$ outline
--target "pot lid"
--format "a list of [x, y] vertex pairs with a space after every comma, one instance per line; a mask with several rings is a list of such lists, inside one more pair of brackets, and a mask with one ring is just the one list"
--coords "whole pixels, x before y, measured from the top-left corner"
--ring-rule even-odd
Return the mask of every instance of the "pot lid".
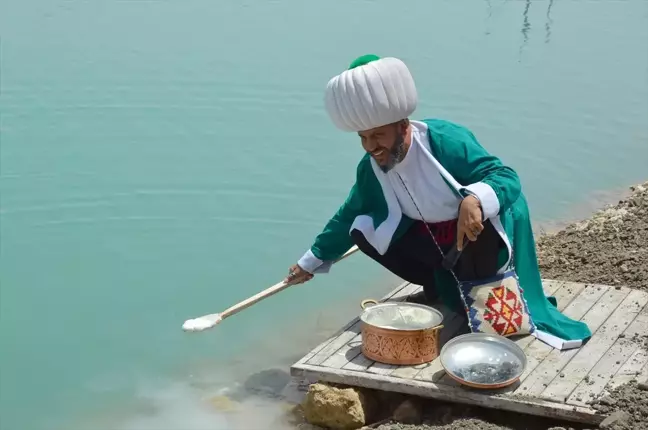
[[414, 303], [400, 302], [390, 302], [368, 306], [359, 318], [364, 322], [370, 325], [381, 328], [399, 330], [417, 330], [435, 327], [441, 324], [443, 320], [443, 315], [437, 310], [431, 307]]

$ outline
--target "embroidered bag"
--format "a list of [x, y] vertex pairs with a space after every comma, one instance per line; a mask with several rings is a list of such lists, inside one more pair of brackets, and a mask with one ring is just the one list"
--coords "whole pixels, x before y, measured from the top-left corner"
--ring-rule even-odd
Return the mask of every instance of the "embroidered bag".
[[536, 328], [531, 316], [514, 268], [509, 268], [506, 272], [484, 280], [458, 282], [460, 293], [467, 315], [470, 328], [472, 332], [479, 332], [491, 334], [498, 334], [505, 337], [530, 334], [534, 332]]
[[[500, 335], [506, 337], [517, 335], [525, 335], [534, 333], [536, 329], [514, 267], [513, 259], [504, 273], [487, 279], [468, 281], [460, 281], [452, 269], [459, 256], [456, 247], [445, 255], [435, 238], [427, 223], [423, 222], [430, 234], [441, 255], [444, 256], [444, 266], [452, 275], [456, 281], [471, 332], [477, 332]], [[422, 220], [424, 219], [416, 203], [401, 177], [397, 175], [408, 193]]]

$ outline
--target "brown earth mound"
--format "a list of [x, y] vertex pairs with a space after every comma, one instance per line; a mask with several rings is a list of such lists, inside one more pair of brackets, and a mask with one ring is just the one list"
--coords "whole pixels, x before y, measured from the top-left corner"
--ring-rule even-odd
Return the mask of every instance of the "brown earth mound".
[[648, 182], [632, 188], [632, 194], [626, 199], [613, 206], [594, 214], [591, 218], [571, 225], [557, 233], [540, 237], [538, 241], [538, 258], [543, 278], [613, 285], [618, 285], [641, 289], [648, 289]]

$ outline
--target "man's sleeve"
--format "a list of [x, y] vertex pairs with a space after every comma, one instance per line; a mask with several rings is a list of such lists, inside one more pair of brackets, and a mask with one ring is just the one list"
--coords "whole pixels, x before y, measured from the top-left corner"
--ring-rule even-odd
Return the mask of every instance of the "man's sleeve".
[[329, 271], [332, 264], [354, 245], [350, 233], [350, 228], [356, 217], [362, 213], [363, 207], [363, 202], [360, 194], [358, 191], [358, 182], [352, 188], [346, 200], [332, 218], [328, 221], [323, 230], [316, 238], [312, 246], [301, 258], [297, 263], [300, 267], [310, 273], [325, 273]]
[[461, 190], [464, 195], [471, 194], [480, 200], [485, 219], [493, 218], [503, 211], [507, 210], [519, 197], [521, 190], [520, 180], [516, 172], [510, 167], [503, 164], [499, 158], [488, 153], [480, 144], [470, 131], [460, 126], [453, 126], [448, 132], [443, 134], [439, 147], [438, 160], [459, 183], [465, 185]]

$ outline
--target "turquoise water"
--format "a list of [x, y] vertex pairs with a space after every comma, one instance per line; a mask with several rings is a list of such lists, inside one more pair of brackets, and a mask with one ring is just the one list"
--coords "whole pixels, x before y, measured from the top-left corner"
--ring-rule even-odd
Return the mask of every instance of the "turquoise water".
[[206, 398], [262, 369], [285, 366], [356, 312], [359, 299], [380, 296], [396, 281], [359, 254], [344, 262], [334, 272], [254, 306], [209, 332], [190, 336], [180, 330], [185, 319], [219, 311], [279, 281], [346, 196], [361, 149], [356, 136], [335, 131], [323, 111], [324, 84], [359, 54], [395, 55], [407, 62], [418, 84], [421, 103], [414, 117], [441, 117], [468, 125], [486, 147], [519, 170], [536, 222], [561, 219], [599, 190], [617, 189], [646, 179], [648, 160], [648, 1], [412, 1], [399, 3], [383, 1], [138, 1], [10, 0], [3, 3], [0, 19], [1, 42], [0, 157], [0, 428], [4, 430], [103, 429], [107, 430], [264, 428], [264, 419], [278, 412], [271, 405], [253, 404], [242, 425], [205, 407]]

